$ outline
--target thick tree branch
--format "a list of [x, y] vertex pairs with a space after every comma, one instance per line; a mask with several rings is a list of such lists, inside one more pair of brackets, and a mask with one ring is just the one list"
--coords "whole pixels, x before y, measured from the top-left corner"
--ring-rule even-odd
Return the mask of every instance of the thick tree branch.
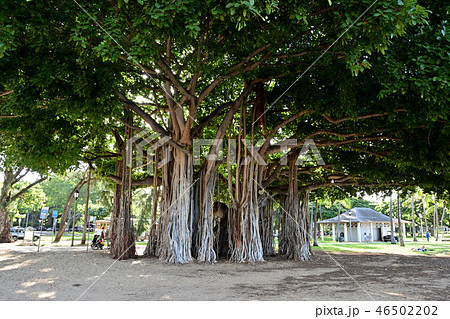
[[14, 92], [14, 90], [9, 90], [11, 91], [2, 92], [0, 93], [0, 97], [10, 94]]
[[[132, 186], [149, 186], [153, 185], [154, 181], [154, 177], [152, 176], [150, 176], [145, 178], [137, 180], [132, 180]], [[122, 178], [119, 177], [115, 175], [107, 175], [106, 177], [110, 179], [116, 183], [117, 184], [122, 184]], [[158, 186], [162, 185], [162, 181], [161, 178], [157, 177], [157, 186]]]
[[[352, 117], [346, 117], [339, 119], [334, 119], [327, 115], [323, 114], [322, 115], [325, 119], [331, 123], [336, 124], [338, 124], [348, 120], [356, 120], [372, 118], [385, 116], [386, 115], [390, 113], [386, 112], [383, 112], [385, 113], [378, 113], [363, 115], [357, 116], [356, 118]], [[405, 109], [397, 109], [393, 111], [396, 112], [407, 112], [407, 110]]]
[[42, 177], [38, 180], [30, 184], [26, 187], [19, 191], [19, 192], [12, 196], [10, 201], [12, 202], [14, 201], [23, 194], [31, 188], [36, 185], [42, 182], [47, 179], [47, 176], [43, 176], [45, 177]]

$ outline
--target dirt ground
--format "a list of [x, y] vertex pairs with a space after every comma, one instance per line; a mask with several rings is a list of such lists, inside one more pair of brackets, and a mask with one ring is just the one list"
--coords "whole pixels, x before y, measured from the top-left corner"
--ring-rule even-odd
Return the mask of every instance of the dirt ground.
[[300, 262], [288, 261], [278, 257], [267, 258], [266, 262], [258, 264], [232, 264], [226, 261], [221, 261], [214, 265], [193, 263], [185, 265], [167, 265], [156, 259], [140, 257], [136, 259], [116, 262], [109, 257], [107, 251], [91, 251], [87, 253], [82, 249], [54, 249], [36, 253], [35, 248], [20, 250], [1, 245], [0, 250], [0, 300], [204, 300], [373, 300], [450, 300], [450, 257], [414, 256], [370, 254], [332, 253], [317, 252], [311, 262]]

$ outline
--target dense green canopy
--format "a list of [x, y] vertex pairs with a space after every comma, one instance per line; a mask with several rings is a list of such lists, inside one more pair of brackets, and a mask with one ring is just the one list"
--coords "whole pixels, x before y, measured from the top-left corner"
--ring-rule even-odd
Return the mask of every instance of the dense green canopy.
[[[174, 219], [183, 209], [177, 201], [195, 184], [193, 176], [201, 180], [197, 208], [187, 206], [187, 211], [199, 210], [201, 233], [211, 234], [209, 215], [218, 171], [220, 184], [227, 180], [230, 199], [239, 217], [247, 214], [239, 211], [259, 198], [237, 198], [253, 188], [266, 188], [274, 194], [284, 195], [291, 188], [292, 167], [286, 166], [278, 142], [287, 139], [297, 139], [287, 150], [291, 160], [308, 139], [313, 139], [326, 165], [306, 164], [294, 172], [301, 192], [339, 185], [349, 192], [363, 188], [381, 189], [421, 185], [433, 191], [448, 189], [449, 177], [449, 62], [448, 8], [438, 2], [408, 0], [350, 1], [196, 1], [192, 0], [158, 1], [17, 1], [1, 4], [0, 22], [6, 27], [0, 35], [0, 134], [6, 137], [0, 144], [2, 154], [8, 155], [14, 162], [37, 170], [61, 172], [82, 160], [89, 162], [99, 175], [115, 175], [115, 182], [125, 184], [127, 171], [119, 172], [118, 160], [123, 158], [122, 140], [146, 128], [170, 138], [168, 149], [174, 165], [157, 172], [166, 193], [162, 200]], [[254, 169], [212, 164], [204, 160], [201, 166], [193, 166], [190, 157], [194, 138], [266, 139], [258, 153], [269, 163], [265, 168], [256, 167], [255, 184], [243, 182]], [[167, 252], [167, 261], [189, 262], [188, 248], [182, 254]], [[135, 169], [132, 174], [135, 179], [146, 177], [147, 172]], [[206, 254], [205, 261], [214, 261], [214, 256], [199, 247], [199, 255]], [[211, 241], [202, 239], [197, 245], [211, 247]], [[242, 154], [248, 150], [238, 141]]]

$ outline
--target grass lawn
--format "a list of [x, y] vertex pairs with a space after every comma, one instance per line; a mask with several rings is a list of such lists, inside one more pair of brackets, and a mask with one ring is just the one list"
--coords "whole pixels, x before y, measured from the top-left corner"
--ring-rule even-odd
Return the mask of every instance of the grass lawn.
[[[361, 243], [347, 242], [339, 243], [332, 240], [331, 236], [325, 236], [323, 241], [318, 238], [319, 247], [312, 247], [313, 250], [324, 250], [328, 252], [364, 252], [410, 255], [425, 255], [450, 256], [450, 241], [440, 241], [436, 242], [432, 237], [428, 243], [425, 238], [423, 241], [418, 235], [418, 242], [413, 242], [412, 237], [408, 236], [405, 242], [405, 247], [400, 247], [400, 243], [394, 244], [381, 242], [369, 243]], [[41, 241], [41, 246], [67, 247], [71, 245], [72, 233], [65, 233], [59, 243], [52, 243], [51, 241], [53, 237], [49, 235], [42, 236]], [[75, 240], [74, 244], [77, 246], [81, 244], [82, 233], [75, 233]], [[420, 252], [412, 251], [411, 248], [418, 248], [422, 246], [423, 244], [427, 248], [427, 252]], [[148, 241], [139, 241], [135, 243], [138, 246], [145, 246]], [[274, 247], [277, 252], [278, 249], [278, 238], [274, 238]], [[450, 234], [444, 234], [444, 240], [450, 240]], [[89, 233], [89, 242], [91, 242], [93, 237], [93, 233]], [[18, 244], [22, 243], [19, 239]]]
[[[319, 247], [313, 247], [313, 250], [324, 250], [330, 252], [367, 252], [392, 254], [413, 255], [427, 255], [446, 256], [450, 256], [450, 241], [439, 241], [437, 242], [433, 239], [428, 242], [419, 237], [417, 242], [413, 242], [412, 238], [408, 237], [405, 242], [405, 247], [401, 247], [399, 243], [394, 245], [389, 242], [387, 243], [382, 242], [368, 243], [347, 243], [349, 242], [339, 243], [331, 240], [331, 237], [324, 237], [324, 241], [318, 240]], [[412, 251], [411, 248], [418, 248], [422, 246], [423, 244], [427, 250], [426, 252], [422, 252]]]

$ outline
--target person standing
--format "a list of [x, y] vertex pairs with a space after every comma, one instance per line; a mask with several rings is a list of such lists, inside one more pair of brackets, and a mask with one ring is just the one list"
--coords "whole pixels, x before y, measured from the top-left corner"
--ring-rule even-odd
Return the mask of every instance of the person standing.
[[427, 242], [428, 240], [429, 242], [430, 236], [430, 234], [428, 230], [426, 233]]
[[372, 237], [370, 232], [368, 235], [368, 243], [372, 242]]

